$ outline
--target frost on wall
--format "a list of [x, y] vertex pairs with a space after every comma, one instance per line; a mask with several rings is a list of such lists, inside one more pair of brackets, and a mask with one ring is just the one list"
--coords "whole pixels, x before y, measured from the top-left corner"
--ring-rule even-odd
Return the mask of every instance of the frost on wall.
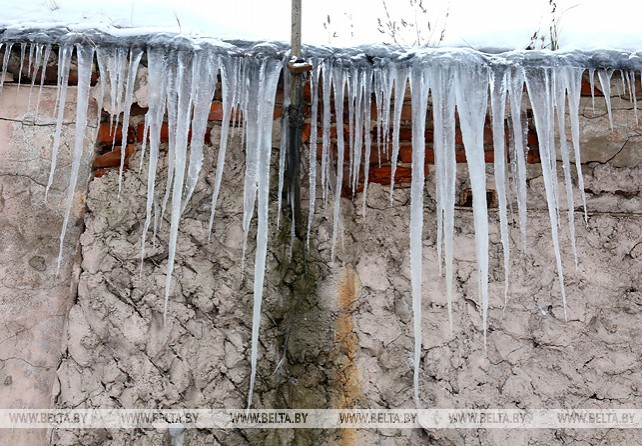
[[[409, 238], [414, 336], [414, 398], [419, 403], [419, 362], [421, 350], [422, 252], [425, 183], [424, 158], [425, 126], [429, 112], [434, 122], [438, 271], [444, 270], [449, 314], [453, 297], [453, 245], [456, 171], [455, 146], [456, 116], [461, 130], [472, 191], [478, 279], [477, 290], [486, 342], [488, 302], [488, 216], [486, 198], [486, 166], [483, 148], [484, 125], [488, 112], [493, 125], [494, 166], [505, 274], [508, 278], [509, 252], [507, 213], [508, 193], [516, 194], [523, 250], [526, 231], [526, 140], [522, 112], [523, 91], [527, 89], [538, 135], [552, 240], [565, 313], [564, 275], [558, 239], [559, 218], [563, 209], [567, 209], [574, 256], [574, 203], [571, 158], [575, 161], [578, 186], [586, 212], [580, 158], [578, 113], [581, 81], [585, 67], [599, 67], [598, 77], [603, 87], [608, 85], [613, 70], [601, 69], [609, 65], [622, 67], [634, 98], [635, 58], [623, 54], [591, 55], [580, 53], [549, 54], [540, 52], [488, 55], [466, 50], [425, 50], [398, 54], [382, 47], [330, 52], [319, 48], [306, 49], [314, 68], [308, 79], [312, 93], [311, 148], [321, 140], [320, 160], [310, 151], [309, 189], [311, 197], [319, 187], [324, 201], [332, 203], [332, 258], [341, 235], [341, 199], [343, 187], [353, 191], [363, 185], [363, 213], [366, 218], [368, 163], [373, 152], [392, 151], [393, 184], [399, 147], [401, 109], [408, 86], [412, 104], [412, 172]], [[97, 63], [101, 92], [97, 109], [108, 99], [112, 124], [117, 125], [123, 109], [123, 129], [128, 126], [136, 73], [141, 65], [147, 65], [149, 84], [149, 108], [145, 120], [142, 162], [148, 163], [146, 216], [141, 244], [141, 262], [144, 258], [149, 231], [155, 234], [164, 214], [170, 214], [169, 254], [165, 290], [165, 314], [170, 293], [180, 218], [203, 168], [203, 145], [211, 103], [218, 87], [221, 91], [223, 114], [215, 184], [212, 191], [210, 229], [216, 224], [215, 213], [221, 184], [230, 125], [242, 126], [246, 158], [243, 197], [243, 260], [255, 211], [257, 220], [251, 352], [251, 371], [248, 407], [252, 402], [258, 352], [258, 337], [267, 249], [272, 127], [276, 90], [287, 59], [287, 51], [278, 45], [264, 44], [253, 46], [220, 42], [187, 42], [183, 40], [141, 39], [136, 42], [87, 41], [86, 36], [66, 35], [55, 41], [43, 41], [40, 34], [0, 42], [4, 48], [3, 81], [12, 47], [20, 45], [20, 65], [32, 73], [46, 65], [54, 43], [58, 45], [58, 109], [64, 108], [73, 54], [78, 72], [77, 132], [64, 227], [69, 216], [82, 151], [93, 63]], [[158, 184], [157, 173], [161, 129], [166, 116], [169, 129], [168, 172], [166, 184]], [[336, 152], [330, 149], [332, 114], [349, 121], [349, 136], [337, 131]], [[51, 171], [55, 172], [62, 120], [60, 113], [54, 138]], [[283, 186], [286, 141], [282, 141], [279, 162], [279, 192]], [[562, 159], [565, 191], [559, 190], [555, 164], [559, 153]], [[311, 198], [308, 228], [314, 225], [315, 211]], [[371, 137], [373, 123], [380, 129], [393, 128]], [[509, 299], [508, 283], [504, 284], [504, 299]], [[125, 154], [122, 150], [121, 177]], [[509, 139], [503, 131], [507, 123]]]

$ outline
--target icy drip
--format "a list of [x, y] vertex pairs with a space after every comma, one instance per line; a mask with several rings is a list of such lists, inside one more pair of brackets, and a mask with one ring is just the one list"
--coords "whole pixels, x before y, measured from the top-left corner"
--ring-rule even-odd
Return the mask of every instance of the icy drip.
[[215, 95], [219, 68], [219, 56], [212, 53], [198, 52], [195, 57], [191, 96], [193, 104], [193, 115], [191, 128], [189, 164], [185, 194], [181, 211], [183, 212], [195, 190], [204, 161], [204, 146], [211, 105]]
[[551, 171], [551, 160], [555, 155], [555, 150], [550, 143], [550, 136], [553, 132], [554, 120], [554, 106], [553, 89], [550, 70], [546, 68], [529, 68], [526, 72], [526, 82], [528, 93], [532, 107], [539, 143], [542, 171], [545, 185], [545, 189], [550, 221], [552, 239], [555, 253], [557, 269], [563, 303], [565, 320], [567, 320], [566, 298], [564, 284], [563, 270], [559, 245], [558, 232], [558, 214], [556, 205], [555, 190], [553, 183], [554, 177]]
[[610, 69], [603, 69], [598, 71], [598, 76], [606, 104], [609, 121], [611, 130], [613, 131], [613, 120], [611, 104], [611, 78], [614, 70]]
[[416, 405], [420, 406], [419, 391], [419, 377], [422, 341], [422, 329], [421, 325], [422, 313], [421, 303], [422, 299], [422, 265], [423, 243], [423, 201], [425, 173], [425, 149], [425, 126], [428, 103], [429, 81], [426, 70], [419, 61], [412, 69], [410, 76], [410, 83], [412, 99], [412, 116], [413, 120], [412, 135], [412, 144], [415, 149], [412, 154], [411, 204], [410, 215], [410, 260], [413, 318], [414, 346], [413, 364], [414, 368], [413, 379], [414, 398]]
[[[637, 101], [636, 93], [635, 80], [636, 76], [635, 71], [630, 71], [629, 73], [631, 98], [633, 103], [634, 109], [634, 113], [636, 124], [639, 122], [638, 114]], [[641, 81], [642, 83], [642, 78]]]
[[[328, 187], [330, 156], [331, 125], [331, 97], [330, 93], [332, 82], [332, 65], [330, 61], [325, 61], [322, 65], [322, 73], [323, 115], [323, 122], [321, 168], [321, 180], [322, 196], [324, 204], [327, 204], [328, 192]], [[339, 124], [337, 122], [337, 129]]]
[[[59, 253], [56, 273], [60, 271], [64, 247], [64, 241], [69, 219], [73, 205], [81, 162], [84, 149], [84, 143], [85, 131], [87, 127], [87, 117], [92, 66], [94, 54], [93, 46], [77, 44], [76, 47], [78, 70], [78, 78], [76, 118], [75, 138], [74, 147], [72, 154], [72, 162], [66, 207], [60, 239]], [[60, 110], [64, 112], [64, 106]]]
[[578, 188], [581, 194], [583, 207], [585, 224], [588, 224], [588, 217], [583, 176], [581, 166], [580, 136], [579, 125], [579, 111], [581, 90], [582, 76], [584, 70], [570, 67], [565, 69], [566, 81], [566, 86], [573, 147], [574, 151], [575, 163], [578, 181]]
[[142, 236], [141, 247], [141, 276], [143, 272], [143, 263], [145, 256], [145, 251], [147, 234], [152, 220], [152, 215], [153, 205], [155, 201], [155, 188], [156, 174], [159, 156], [160, 137], [166, 106], [166, 89], [168, 64], [167, 53], [164, 48], [152, 48], [147, 50], [148, 66], [149, 98], [149, 108], [145, 117], [146, 127], [149, 128], [149, 154], [147, 188], [146, 217]]
[[44, 45], [40, 44], [30, 45], [30, 59], [29, 63], [28, 74], [31, 79], [31, 83], [29, 93], [28, 103], [27, 110], [31, 109], [31, 102], [33, 90], [41, 62], [43, 53]]
[[253, 133], [259, 136], [256, 140], [257, 146], [253, 151], [258, 152], [258, 158], [259, 166], [256, 186], [258, 190], [258, 207], [257, 211], [258, 221], [257, 226], [254, 289], [252, 327], [250, 388], [248, 394], [248, 410], [251, 406], [253, 393], [255, 383], [261, 307], [262, 302], [268, 242], [269, 181], [272, 126], [276, 89], [281, 67], [279, 60], [265, 59], [260, 64], [255, 60], [250, 72], [248, 90], [257, 100], [251, 102], [250, 109], [257, 109], [251, 113], [256, 116], [256, 120], [246, 120], [246, 125], [249, 133]]
[[367, 196], [369, 181], [369, 171], [372, 148], [371, 123], [372, 91], [373, 75], [368, 67], [365, 77], [364, 90], [365, 103], [364, 106], [364, 168], [363, 182], [362, 203], [362, 215], [364, 219], [366, 215]]
[[143, 54], [143, 50], [139, 48], [132, 48], [130, 52], [127, 76], [127, 84], [125, 92], [124, 114], [123, 118], [122, 129], [121, 154], [119, 173], [118, 194], [120, 198], [121, 188], [122, 190], [122, 179], [125, 160], [128, 132], [131, 108], [135, 82], [139, 64]]
[[[390, 200], [392, 204], [395, 177], [400, 147], [399, 143], [400, 137], [400, 124], [402, 111], [406, 88], [406, 83], [408, 76], [408, 68], [397, 67], [394, 71], [394, 98], [393, 123], [392, 145], [391, 166]], [[388, 99], [388, 111], [390, 107], [390, 99]], [[387, 130], [388, 126], [386, 121], [385, 127]], [[388, 146], [387, 140], [384, 147]]]
[[208, 229], [208, 238], [211, 237], [215, 215], [224, 169], [225, 158], [229, 135], [232, 110], [235, 104], [238, 80], [237, 75], [238, 59], [226, 57], [222, 59], [220, 66], [221, 78], [222, 104], [223, 111], [217, 163], [216, 168], [216, 174], [211, 203], [211, 211]]
[[445, 66], [441, 68], [431, 70], [431, 87], [433, 106], [433, 120], [434, 124], [433, 147], [435, 159], [435, 177], [437, 192], [437, 208], [438, 228], [437, 241], [439, 266], [441, 266], [441, 248], [443, 243], [445, 258], [445, 274], [449, 324], [451, 331], [453, 327], [452, 311], [453, 289], [453, 267], [454, 253], [453, 249], [454, 229], [454, 210], [456, 194], [456, 173], [455, 134], [455, 99], [452, 89], [452, 68]]
[[337, 157], [336, 178], [334, 184], [333, 215], [333, 224], [331, 248], [331, 258], [334, 262], [335, 256], [337, 238], [341, 224], [340, 220], [341, 214], [340, 208], [341, 202], [341, 193], [343, 184], [343, 180], [345, 152], [344, 133], [342, 122], [344, 104], [345, 74], [342, 67], [338, 66], [333, 68], [333, 88], [334, 94], [335, 114], [337, 122]]
[[500, 231], [503, 255], [504, 275], [505, 286], [504, 289], [504, 308], [506, 307], [508, 299], [510, 263], [510, 254], [507, 209], [506, 180], [506, 153], [505, 130], [505, 113], [507, 90], [507, 70], [504, 66], [496, 69], [491, 73], [490, 89], [492, 125], [494, 153], [494, 170], [496, 190], [498, 201], [498, 210], [500, 222]]
[[[193, 98], [192, 86], [196, 81], [194, 74], [197, 70], [193, 54], [185, 51], [179, 51], [175, 62], [170, 65], [176, 72], [173, 78], [175, 85], [169, 85], [168, 104], [168, 114], [176, 115], [176, 131], [174, 139], [174, 150], [170, 150], [169, 156], [174, 156], [174, 172], [173, 179], [169, 238], [167, 268], [165, 291], [164, 311], [163, 316], [166, 322], [168, 303], [171, 287], [182, 204], [182, 199], [185, 176], [188, 139], [192, 114]], [[200, 137], [204, 139], [204, 130]]]
[[[43, 87], [46, 75], [46, 70], [51, 52], [51, 45], [47, 44], [45, 48], [42, 63], [42, 67], [38, 95], [36, 103], [36, 108], [35, 115], [37, 116], [39, 112], [39, 109], [42, 95]], [[100, 112], [98, 115], [100, 120]]]
[[516, 170], [513, 172], [513, 176], [516, 181], [516, 187], [518, 212], [520, 227], [520, 237], [522, 254], [526, 252], [527, 205], [526, 200], [527, 185], [526, 180], [526, 160], [525, 129], [522, 124], [522, 100], [524, 85], [524, 76], [522, 68], [518, 67], [514, 67], [510, 69], [508, 79], [509, 99], [511, 114], [512, 135], [513, 137], [512, 145], [514, 150], [513, 157]]
[[[57, 163], [57, 159], [60, 147], [61, 135], [63, 123], [70, 67], [71, 58], [73, 51], [73, 47], [65, 45], [59, 48], [58, 75], [57, 116], [57, 121], [52, 150], [52, 156], [50, 173], [45, 193], [45, 200], [47, 199], [49, 190], [53, 183]], [[76, 124], [79, 125], [78, 121]]]
[[[567, 67], [561, 67], [553, 70], [554, 104], [556, 111], [558, 131], [564, 176], [568, 213], [569, 226], [571, 245], [573, 255], [576, 269], [578, 265], [577, 254], [575, 239], [574, 212], [574, 205], [571, 174], [569, 148], [568, 148], [565, 122], [566, 104], [566, 93], [570, 79]], [[555, 161], [552, 167], [556, 169]], [[551, 158], [555, 159], [555, 155]]]
[[[286, 159], [288, 140], [286, 136], [290, 130], [289, 119], [290, 94], [290, 75], [289, 70], [282, 70], [283, 88], [283, 102], [282, 107], [283, 113], [281, 119], [281, 139], [279, 149], [278, 183], [277, 194], [277, 227], [280, 227], [280, 222], [283, 194], [284, 181], [286, 165]], [[294, 222], [294, 215], [292, 215], [292, 222]]]
[[354, 112], [353, 125], [354, 131], [352, 137], [352, 163], [351, 176], [352, 194], [354, 197], [359, 181], [363, 149], [364, 129], [364, 115], [365, 111], [363, 105], [365, 101], [364, 97], [365, 91], [364, 91], [368, 76], [371, 76], [371, 72], [364, 69], [354, 74], [354, 78], [353, 88], [351, 95], [354, 99], [349, 102], [354, 104]]
[[4, 52], [2, 70], [2, 74], [0, 78], [0, 90], [1, 90], [4, 84], [8, 67], [8, 64], [11, 52], [13, 45], [13, 43], [9, 43], [4, 46], [5, 50]]
[[476, 66], [457, 65], [455, 71], [455, 96], [469, 173], [469, 177], [473, 196], [473, 209], [476, 252], [478, 271], [478, 293], [481, 305], [484, 345], [485, 349], [487, 344], [488, 284], [488, 222], [486, 192], [485, 158], [483, 143], [483, 136], [488, 97], [489, 76], [486, 67], [480, 65]]
[[17, 90], [19, 90], [21, 85], [22, 74], [24, 65], [24, 62], [26, 50], [26, 46], [27, 44], [23, 42], [21, 44], [20, 59], [20, 63], [18, 73], [18, 81]]
[[309, 249], [310, 240], [310, 236], [314, 219], [316, 196], [317, 168], [318, 125], [318, 118], [319, 98], [318, 92], [319, 74], [320, 70], [317, 64], [313, 70], [310, 80], [310, 93], [312, 102], [311, 107], [311, 126], [309, 143], [308, 147], [309, 155], [309, 209], [306, 242]]

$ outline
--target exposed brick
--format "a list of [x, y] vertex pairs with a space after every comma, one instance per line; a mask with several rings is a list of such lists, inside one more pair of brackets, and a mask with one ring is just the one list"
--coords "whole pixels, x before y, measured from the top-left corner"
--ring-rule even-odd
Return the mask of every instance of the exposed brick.
[[[214, 121], [223, 121], [223, 103], [220, 101], [213, 101], [211, 106], [209, 115], [207, 120]], [[235, 121], [237, 118], [235, 110], [230, 117], [231, 121]]]
[[[391, 166], [384, 166], [382, 167], [374, 167], [370, 169], [369, 182], [387, 185], [391, 184]], [[395, 173], [395, 184], [410, 183], [412, 179], [412, 169], [409, 167], [398, 166]], [[427, 176], [429, 172], [428, 166], [425, 166], [424, 172]]]
[[538, 149], [532, 149], [528, 151], [527, 156], [527, 163], [532, 164], [542, 163], [541, 162], [541, 161]]
[[[590, 81], [587, 76], [582, 77], [581, 88], [581, 96], [592, 96]], [[593, 93], [594, 96], [603, 96], [603, 94], [601, 90], [594, 82]]]
[[[165, 143], [169, 142], [169, 133], [168, 124], [164, 122], [161, 127], [160, 136], [160, 142]], [[137, 128], [137, 140], [139, 143], [143, 141], [144, 135], [144, 123], [140, 123]]]
[[[117, 146], [111, 151], [99, 156], [95, 158], [92, 164], [92, 168], [96, 169], [100, 168], [104, 168], [119, 167], [121, 160], [121, 146]], [[127, 144], [125, 151], [125, 165], [128, 165], [129, 160], [135, 149], [135, 144]]]

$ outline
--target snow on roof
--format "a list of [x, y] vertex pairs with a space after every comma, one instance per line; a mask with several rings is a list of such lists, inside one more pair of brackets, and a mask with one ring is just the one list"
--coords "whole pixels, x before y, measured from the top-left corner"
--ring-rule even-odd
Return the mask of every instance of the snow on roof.
[[[178, 33], [190, 36], [253, 40], [289, 40], [290, 24], [290, 0], [233, 0], [112, 0], [104, 2], [88, 2], [84, 0], [9, 0], [0, 13], [0, 28], [23, 29], [65, 27], [73, 31], [98, 30], [117, 36], [128, 36], [161, 32]], [[613, 0], [606, 5], [602, 0], [534, 0], [526, 2], [507, 0], [471, 1], [467, 0], [432, 1], [427, 18], [436, 26], [445, 20], [445, 30], [441, 46], [507, 49], [525, 49], [535, 31], [546, 37], [554, 20], [559, 29], [559, 46], [563, 49], [581, 49], [612, 48], [634, 50], [642, 48], [642, 36], [635, 21], [642, 11], [639, 0]], [[323, 2], [303, 1], [303, 43], [339, 46], [353, 46], [368, 43], [392, 43], [391, 38], [378, 30], [378, 20], [386, 21], [388, 16], [399, 23], [400, 18], [413, 22], [408, 2], [397, 0], [330, 0]], [[412, 43], [415, 34], [410, 35], [399, 38], [402, 43]], [[557, 12], [550, 13], [553, 3]], [[420, 14], [419, 25], [425, 24]], [[383, 7], [384, 2], [388, 8], [388, 14]]]

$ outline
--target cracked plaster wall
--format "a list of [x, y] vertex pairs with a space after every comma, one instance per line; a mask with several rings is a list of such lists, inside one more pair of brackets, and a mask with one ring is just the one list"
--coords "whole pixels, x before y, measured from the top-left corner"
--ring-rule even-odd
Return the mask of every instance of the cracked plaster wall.
[[[511, 215], [511, 268], [509, 301], [504, 311], [502, 258], [496, 211], [491, 210], [489, 348], [484, 351], [476, 286], [476, 265], [471, 208], [456, 209], [454, 332], [449, 332], [443, 279], [437, 277], [433, 177], [429, 174], [424, 244], [423, 346], [420, 381], [424, 407], [487, 408], [638, 408], [642, 407], [639, 335], [642, 329], [642, 230], [640, 135], [629, 101], [614, 98], [615, 131], [611, 134], [603, 103], [598, 97], [595, 112], [588, 97], [582, 101], [583, 168], [588, 195], [589, 221], [584, 226], [580, 208], [575, 213], [579, 262], [576, 270], [570, 250], [566, 212], [561, 212], [561, 242], [570, 320], [564, 321], [540, 166], [529, 165], [529, 214], [526, 252], [520, 256], [516, 214]], [[208, 243], [207, 230], [212, 174], [203, 177], [183, 217], [167, 325], [163, 327], [162, 314], [167, 248], [167, 220], [153, 249], [150, 244], [140, 276], [140, 239], [144, 217], [145, 172], [128, 171], [120, 203], [116, 198], [117, 172], [91, 181], [85, 232], [81, 237], [82, 263], [77, 302], [71, 309], [55, 395], [57, 407], [104, 408], [244, 407], [248, 387], [253, 243], [248, 250], [248, 267], [243, 277], [240, 265], [243, 160], [237, 137], [232, 146], [212, 239]], [[306, 264], [302, 262], [298, 244], [294, 248], [294, 262], [288, 262], [288, 221], [279, 230], [272, 221], [255, 403], [255, 408], [412, 408], [412, 324], [408, 249], [409, 189], [397, 189], [391, 206], [387, 187], [374, 184], [370, 188], [366, 220], [360, 216], [359, 199], [343, 201], [344, 235], [335, 261], [330, 261], [331, 209], [324, 209], [321, 200]], [[498, 430], [424, 431], [186, 430], [185, 445], [235, 444], [482, 445], [490, 444], [573, 445], [634, 444], [642, 442], [638, 430]], [[50, 444], [63, 445], [169, 444], [169, 435], [163, 430], [55, 431]], [[459, 165], [459, 191], [467, 187], [465, 166]], [[206, 165], [214, 165], [213, 151], [208, 151]], [[576, 207], [581, 203], [578, 191], [574, 191]], [[564, 188], [560, 166], [560, 191]]]
[[[87, 129], [85, 155], [81, 163], [81, 174], [67, 233], [60, 273], [56, 275], [56, 263], [59, 247], [59, 239], [67, 196], [68, 174], [71, 162], [70, 147], [74, 142], [75, 88], [70, 87], [64, 114], [58, 168], [46, 202], [44, 195], [50, 169], [52, 139], [56, 125], [53, 113], [56, 100], [56, 88], [44, 87], [38, 116], [34, 121], [35, 89], [29, 113], [27, 107], [31, 93], [29, 87], [5, 84], [0, 101], [0, 240], [0, 408], [52, 408], [52, 392], [60, 360], [62, 334], [67, 314], [75, 296], [75, 278], [78, 273], [77, 240], [81, 233], [90, 160], [93, 155], [95, 122]], [[47, 431], [24, 429], [18, 430], [0, 429], [0, 445], [24, 445], [45, 444]], [[95, 114], [90, 113], [89, 118], [95, 120]]]

